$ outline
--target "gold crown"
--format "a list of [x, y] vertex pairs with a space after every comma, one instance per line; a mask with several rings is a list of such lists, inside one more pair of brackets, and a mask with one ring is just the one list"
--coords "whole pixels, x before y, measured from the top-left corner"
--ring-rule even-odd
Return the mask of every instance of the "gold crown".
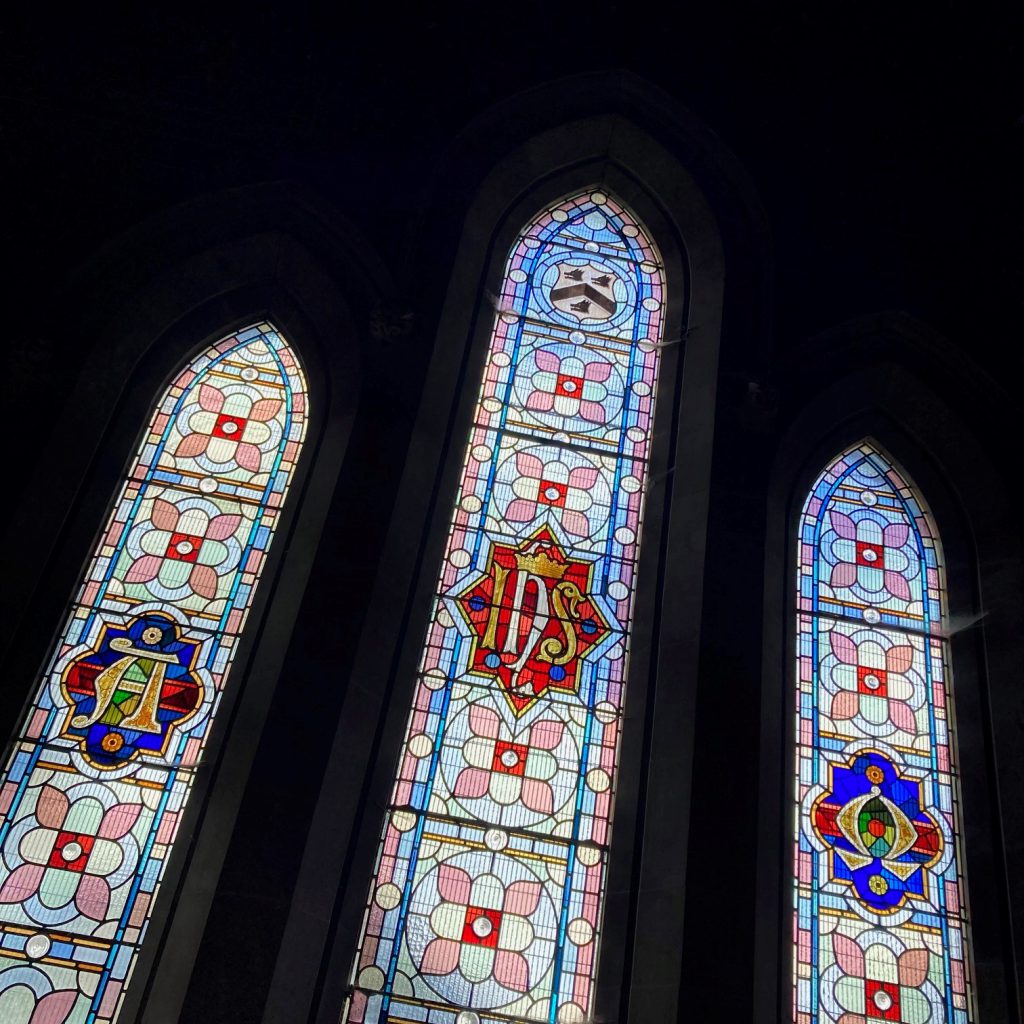
[[554, 579], [561, 579], [569, 567], [568, 564], [559, 562], [552, 558], [548, 550], [540, 549], [535, 554], [517, 552], [515, 556], [518, 569], [542, 577]]

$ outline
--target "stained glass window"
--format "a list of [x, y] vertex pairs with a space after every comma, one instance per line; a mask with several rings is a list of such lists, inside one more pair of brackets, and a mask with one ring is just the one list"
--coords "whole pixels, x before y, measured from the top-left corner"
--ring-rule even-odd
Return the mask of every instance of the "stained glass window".
[[613, 199], [597, 191], [566, 198], [534, 219], [515, 241], [506, 268], [394, 788], [385, 822], [354, 970], [348, 1022], [423, 1021], [441, 1024], [520, 1021], [583, 1022], [592, 1008], [629, 640], [664, 309], [663, 276], [657, 253], [634, 217]]
[[74, 1024], [115, 1021], [128, 984], [280, 513], [306, 429], [306, 382], [290, 348], [271, 324], [261, 323], [226, 337], [189, 363], [160, 397], [138, 452], [123, 482], [0, 778], [0, 1019], [7, 1024]]
[[798, 651], [796, 710], [795, 962], [794, 991], [796, 1024], [882, 1020], [934, 1024], [966, 1024], [973, 1017], [951, 691], [942, 556], [938, 536], [918, 494], [889, 458], [865, 442], [839, 456], [820, 476], [803, 508], [798, 545]]

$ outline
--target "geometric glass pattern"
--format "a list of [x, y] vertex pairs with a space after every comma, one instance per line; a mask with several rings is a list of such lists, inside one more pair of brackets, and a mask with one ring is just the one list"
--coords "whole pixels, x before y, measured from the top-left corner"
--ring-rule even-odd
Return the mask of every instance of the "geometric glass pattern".
[[306, 383], [293, 353], [275, 329], [264, 322], [229, 335], [191, 361], [160, 396], [127, 477], [123, 480], [0, 777], [0, 1018], [5, 1024], [111, 1022], [118, 1014], [261, 572], [302, 443], [307, 424]]
[[864, 442], [843, 453], [820, 475], [806, 502], [799, 526], [794, 879], [794, 1014], [797, 1024], [861, 1024], [876, 1020], [939, 1024], [966, 1024], [973, 1018], [966, 896], [960, 835], [960, 814], [941, 546], [930, 516], [904, 474], [872, 443]]
[[646, 488], [665, 296], [660, 260], [638, 221], [609, 196], [588, 190], [549, 207], [521, 232], [508, 258], [400, 759], [381, 838], [344, 1019], [354, 1024], [402, 1021], [460, 1024], [519, 1021], [582, 1022], [592, 1010], [644, 493]]

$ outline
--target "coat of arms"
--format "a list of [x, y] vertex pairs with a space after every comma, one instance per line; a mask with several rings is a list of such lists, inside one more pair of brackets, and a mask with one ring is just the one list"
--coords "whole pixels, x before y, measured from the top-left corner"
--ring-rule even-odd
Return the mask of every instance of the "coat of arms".
[[550, 292], [550, 300], [555, 308], [582, 321], [586, 319], [602, 321], [611, 318], [618, 308], [614, 293], [617, 276], [607, 268], [590, 263], [582, 264], [563, 262], [557, 266], [559, 275]]

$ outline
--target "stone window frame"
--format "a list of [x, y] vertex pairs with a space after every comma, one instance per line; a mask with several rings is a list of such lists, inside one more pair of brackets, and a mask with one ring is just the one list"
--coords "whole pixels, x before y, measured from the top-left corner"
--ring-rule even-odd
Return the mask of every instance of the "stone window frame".
[[688, 830], [691, 744], [698, 663], [704, 543], [725, 274], [721, 235], [708, 199], [678, 158], [644, 129], [622, 115], [590, 115], [534, 136], [501, 159], [479, 187], [468, 209], [391, 523], [313, 821], [263, 1018], [265, 1024], [306, 1020], [334, 1024], [342, 1007], [379, 839], [380, 810], [388, 801], [468, 429], [494, 316], [485, 295], [498, 293], [507, 253], [525, 223], [567, 194], [592, 188], [614, 195], [638, 217], [662, 254], [666, 278], [666, 338], [640, 564], [626, 710], [595, 1009], [598, 1019], [673, 1020], [678, 1010]]

